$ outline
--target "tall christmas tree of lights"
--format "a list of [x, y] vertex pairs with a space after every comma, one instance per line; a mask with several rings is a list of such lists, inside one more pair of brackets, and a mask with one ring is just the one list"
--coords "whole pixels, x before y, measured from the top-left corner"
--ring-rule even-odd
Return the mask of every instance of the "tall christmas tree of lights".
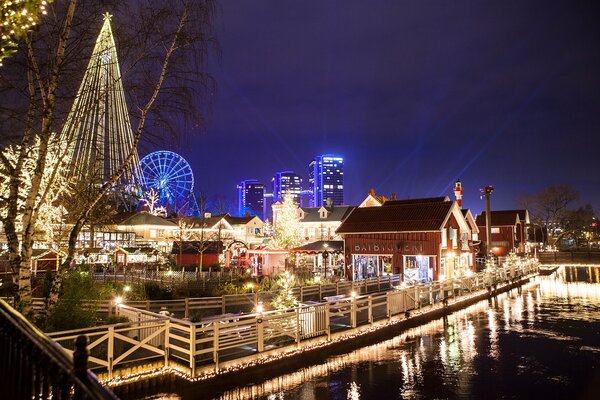
[[[129, 117], [114, 39], [110, 23], [111, 16], [107, 13], [104, 17], [104, 22], [75, 100], [64, 127], [63, 134], [72, 146], [71, 161], [73, 175], [92, 181], [106, 182], [118, 170], [133, 148], [134, 137]], [[124, 184], [133, 184], [135, 167], [140, 160], [135, 149], [135, 155], [120, 181]]]

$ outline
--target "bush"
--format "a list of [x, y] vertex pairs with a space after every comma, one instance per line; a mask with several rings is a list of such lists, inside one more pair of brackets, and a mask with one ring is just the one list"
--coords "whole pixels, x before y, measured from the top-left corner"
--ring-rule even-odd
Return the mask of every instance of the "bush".
[[64, 274], [61, 291], [58, 302], [45, 319], [40, 320], [39, 322], [45, 331], [58, 331], [83, 328], [95, 325], [97, 320], [97, 307], [92, 304], [84, 304], [84, 300], [99, 300], [101, 297], [101, 293], [86, 271], [71, 271]]
[[123, 315], [111, 315], [106, 321], [107, 324], [113, 324], [124, 323], [129, 322], [129, 318], [127, 316]]

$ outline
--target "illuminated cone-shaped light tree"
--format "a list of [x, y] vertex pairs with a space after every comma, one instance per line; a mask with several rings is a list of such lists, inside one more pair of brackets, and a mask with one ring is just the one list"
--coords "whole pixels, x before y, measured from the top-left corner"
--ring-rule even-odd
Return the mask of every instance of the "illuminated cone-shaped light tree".
[[115, 43], [110, 24], [110, 14], [105, 14], [103, 24], [77, 95], [64, 128], [63, 133], [73, 145], [72, 158], [74, 176], [81, 177], [88, 182], [98, 180], [106, 183], [126, 161], [130, 152], [134, 151], [134, 155], [120, 181], [128, 185], [133, 180], [133, 169], [139, 162], [137, 152], [134, 148], [134, 138], [124, 93]]
[[277, 248], [288, 250], [300, 246], [302, 243], [302, 239], [300, 235], [300, 228], [298, 207], [291, 195], [285, 195], [283, 201], [281, 209], [278, 213], [274, 231], [274, 243]]

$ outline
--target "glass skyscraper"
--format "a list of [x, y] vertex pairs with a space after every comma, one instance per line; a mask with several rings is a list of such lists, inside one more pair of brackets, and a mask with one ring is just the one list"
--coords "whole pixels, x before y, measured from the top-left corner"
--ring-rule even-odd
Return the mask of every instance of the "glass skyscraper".
[[238, 190], [238, 212], [240, 216], [250, 213], [250, 215], [260, 216], [263, 217], [263, 206], [265, 189], [263, 184], [254, 179], [241, 181], [237, 186]]
[[344, 205], [344, 161], [343, 157], [332, 155], [321, 155], [315, 157], [309, 165], [309, 184], [312, 191], [312, 198], [311, 205], [314, 207], [320, 207], [327, 204], [327, 199], [330, 198], [334, 205]]
[[297, 204], [300, 204], [300, 195], [302, 191], [302, 178], [292, 171], [282, 171], [275, 174], [273, 178], [273, 202], [282, 202], [284, 194], [291, 194]]

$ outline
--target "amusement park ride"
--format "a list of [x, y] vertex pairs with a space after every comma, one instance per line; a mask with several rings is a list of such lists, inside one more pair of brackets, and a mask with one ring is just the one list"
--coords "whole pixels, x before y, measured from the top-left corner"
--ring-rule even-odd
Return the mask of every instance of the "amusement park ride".
[[130, 211], [139, 208], [146, 193], [152, 189], [159, 193], [158, 206], [162, 206], [170, 213], [186, 216], [199, 216], [199, 209], [193, 193], [194, 179], [191, 167], [183, 157], [171, 151], [157, 151], [149, 154], [139, 161], [126, 102], [115, 44], [110, 23], [110, 15], [105, 13], [104, 22], [75, 100], [66, 122], [63, 133], [72, 147], [71, 156], [72, 174], [87, 182], [107, 182], [120, 169], [132, 152], [133, 157], [118, 182], [111, 191], [121, 207]]

